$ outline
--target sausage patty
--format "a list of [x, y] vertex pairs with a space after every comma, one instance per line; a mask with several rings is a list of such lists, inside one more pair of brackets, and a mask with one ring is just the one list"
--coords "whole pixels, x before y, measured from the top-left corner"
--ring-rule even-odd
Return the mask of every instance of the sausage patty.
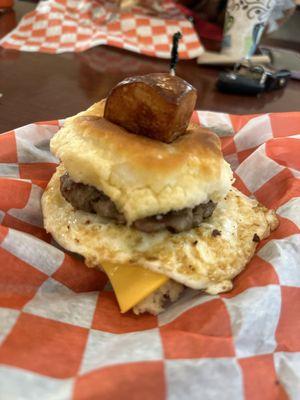
[[[60, 189], [63, 196], [76, 209], [98, 214], [103, 217], [110, 219], [119, 224], [126, 224], [126, 220], [123, 214], [119, 212], [111, 199], [102, 192], [92, 186], [74, 182], [66, 172], [60, 179]], [[171, 211], [167, 213], [148, 217], [136, 220], [132, 225], [138, 230], [150, 233], [160, 231], [166, 229], [173, 233], [177, 233], [191, 229], [199, 226], [203, 220], [211, 216], [217, 204], [209, 200], [209, 202], [200, 204], [193, 208], [185, 208], [181, 210]]]

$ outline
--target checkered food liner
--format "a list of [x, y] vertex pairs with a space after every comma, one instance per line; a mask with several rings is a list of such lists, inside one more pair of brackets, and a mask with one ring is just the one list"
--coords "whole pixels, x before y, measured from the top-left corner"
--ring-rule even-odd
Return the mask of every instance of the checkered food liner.
[[179, 56], [186, 59], [195, 58], [202, 54], [204, 50], [191, 21], [187, 20], [172, 0], [162, 1], [158, 13], [153, 13], [142, 7], [134, 7], [133, 9], [121, 11], [117, 6], [113, 7], [111, 3], [104, 0], [46, 0], [40, 2], [35, 10], [25, 15], [17, 27], [0, 41], [1, 47], [25, 51], [33, 51], [50, 53], [81, 52], [97, 45], [108, 45], [125, 49], [134, 52], [161, 58], [170, 58], [172, 35], [178, 31], [182, 31], [183, 37], [179, 44]]
[[300, 399], [300, 140], [300, 113], [291, 113], [239, 116], [201, 111], [194, 114], [194, 120], [218, 133], [221, 137], [223, 152], [235, 172], [237, 187], [246, 194], [254, 196], [267, 207], [277, 209], [280, 226], [268, 239], [260, 243], [256, 254], [244, 272], [235, 279], [235, 288], [229, 293], [211, 296], [188, 290], [182, 298], [157, 317], [150, 315], [136, 316], [132, 313], [120, 314], [113, 292], [107, 289], [107, 278], [99, 271], [86, 268], [81, 259], [66, 253], [55, 245], [43, 228], [40, 200], [42, 193], [55, 169], [57, 161], [49, 152], [49, 141], [61, 124], [60, 120], [31, 124], [0, 135], [0, 399], [61, 399], [166, 399], [170, 400], [217, 399], [295, 399]]

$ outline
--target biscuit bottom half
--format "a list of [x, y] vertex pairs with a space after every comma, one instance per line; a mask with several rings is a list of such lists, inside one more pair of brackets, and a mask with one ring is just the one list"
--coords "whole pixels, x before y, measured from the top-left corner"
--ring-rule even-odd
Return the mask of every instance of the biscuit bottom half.
[[278, 227], [278, 220], [274, 211], [266, 208], [254, 200], [247, 197], [236, 189], [232, 188], [224, 199], [219, 202], [212, 216], [205, 221], [200, 227], [176, 234], [165, 231], [150, 233], [141, 232], [134, 228], [115, 224], [97, 215], [75, 209], [62, 196], [60, 190], [60, 178], [66, 171], [61, 163], [51, 179], [42, 197], [42, 206], [45, 228], [61, 246], [70, 251], [75, 252], [83, 256], [87, 266], [101, 268], [101, 264], [106, 262], [122, 264], [134, 263], [149, 270], [163, 274], [170, 278], [168, 282], [137, 305], [134, 311], [139, 312], [151, 312], [155, 314], [163, 310], [163, 298], [167, 298], [173, 301], [177, 299], [184, 286], [194, 289], [200, 289], [210, 294], [215, 294], [230, 290], [232, 286], [232, 279], [242, 271], [253, 255], [259, 241], [269, 236], [270, 232]]

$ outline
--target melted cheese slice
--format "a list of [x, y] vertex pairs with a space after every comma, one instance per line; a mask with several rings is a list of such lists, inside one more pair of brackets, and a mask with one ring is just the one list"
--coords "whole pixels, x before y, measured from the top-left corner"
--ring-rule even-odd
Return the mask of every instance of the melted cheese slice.
[[122, 265], [111, 263], [104, 263], [102, 266], [110, 281], [115, 293], [122, 313], [124, 313], [129, 310], [168, 281], [168, 277], [164, 275], [151, 271], [134, 264], [122, 264]]

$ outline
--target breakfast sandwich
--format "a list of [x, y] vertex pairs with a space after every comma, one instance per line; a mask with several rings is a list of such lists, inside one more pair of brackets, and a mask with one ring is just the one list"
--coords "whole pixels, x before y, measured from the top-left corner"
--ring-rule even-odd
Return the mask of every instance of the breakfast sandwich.
[[181, 78], [165, 73], [128, 78], [113, 88], [107, 99], [95, 104], [87, 110], [66, 120], [65, 124], [51, 140], [51, 151], [61, 162], [42, 196], [42, 206], [45, 228], [61, 246], [84, 257], [87, 266], [102, 269], [107, 275], [114, 290], [122, 313], [132, 309], [137, 314], [145, 312], [159, 314], [169, 302], [175, 301], [186, 287], [215, 294], [232, 289], [232, 279], [243, 270], [253, 255], [258, 242], [268, 236], [279, 224], [274, 211], [266, 209], [255, 200], [247, 197], [232, 186], [234, 180], [230, 166], [223, 158], [219, 137], [215, 133], [189, 122], [196, 103], [196, 90]]

